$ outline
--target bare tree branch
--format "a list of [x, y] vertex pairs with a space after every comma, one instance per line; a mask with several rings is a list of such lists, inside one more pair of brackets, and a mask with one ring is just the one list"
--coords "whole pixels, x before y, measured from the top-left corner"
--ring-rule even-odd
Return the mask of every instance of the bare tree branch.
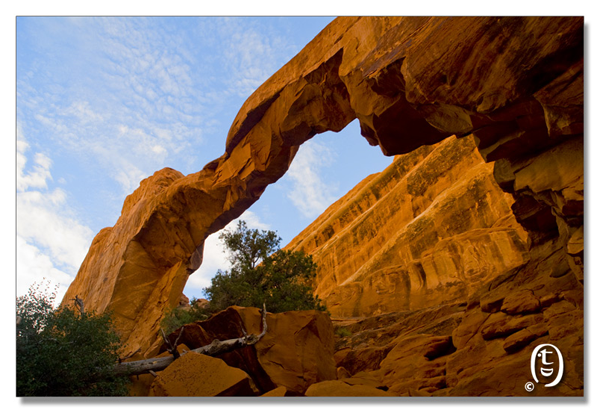
[[71, 299], [75, 302], [76, 306], [79, 310], [81, 315], [85, 314], [84, 313], [84, 304], [83, 300], [76, 295], [74, 299]]
[[[252, 334], [237, 338], [220, 341], [215, 339], [211, 344], [189, 351], [210, 356], [215, 356], [248, 346], [256, 344], [267, 333], [267, 326], [266, 317], [267, 313], [265, 305], [263, 303], [262, 316], [262, 332], [257, 335]], [[128, 375], [136, 375], [150, 373], [151, 371], [155, 372], [163, 370], [171, 364], [177, 357], [173, 355], [165, 357], [154, 358], [130, 362], [121, 363], [116, 366], [117, 374]], [[179, 340], [180, 334], [175, 343]], [[163, 331], [163, 338], [165, 336]]]
[[164, 342], [167, 347], [167, 351], [171, 354], [173, 355], [174, 359], [180, 358], [180, 354], [177, 348], [177, 343], [179, 340], [182, 334], [185, 327], [186, 326], [182, 326], [180, 330], [179, 334], [173, 345], [170, 341], [162, 328], [160, 329], [163, 339]]
[[139, 347], [135, 352], [128, 356], [124, 358], [120, 358], [119, 356], [119, 361], [118, 359], [119, 364], [128, 359], [132, 357], [136, 354], [142, 350]]

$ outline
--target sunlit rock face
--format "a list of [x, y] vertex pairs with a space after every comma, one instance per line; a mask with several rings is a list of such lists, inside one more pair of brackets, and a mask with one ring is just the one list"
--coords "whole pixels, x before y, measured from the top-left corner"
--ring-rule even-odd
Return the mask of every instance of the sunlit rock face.
[[[267, 334], [252, 347], [246, 347], [218, 356], [226, 362], [228, 366], [239, 368], [248, 374], [256, 387], [261, 393], [273, 390], [280, 386], [286, 387], [288, 395], [302, 395], [311, 384], [336, 378], [336, 370], [333, 358], [334, 338], [332, 322], [326, 313], [314, 310], [308, 311], [292, 311], [275, 314], [268, 313], [266, 318], [267, 326]], [[179, 342], [191, 348], [196, 348], [208, 345], [215, 340], [225, 340], [242, 336], [246, 333], [251, 334], [259, 334], [262, 330], [261, 315], [258, 309], [233, 306], [216, 314], [208, 320], [187, 325], [171, 334], [170, 338], [174, 341], [181, 334]]]
[[[206, 165], [200, 172], [184, 176], [170, 169], [159, 171], [126, 200], [121, 216], [114, 226], [103, 230], [96, 236], [74, 282], [67, 291], [63, 303], [70, 303], [77, 294], [90, 310], [111, 310], [125, 342], [124, 357], [140, 350], [138, 357], [157, 354], [159, 342], [157, 334], [160, 320], [166, 309], [176, 305], [189, 274], [200, 266], [204, 239], [239, 216], [258, 199], [266, 187], [284, 175], [300, 145], [319, 132], [340, 130], [357, 117], [364, 137], [388, 155], [404, 154], [454, 135], [462, 138], [471, 134], [484, 160], [495, 161], [493, 174], [501, 188], [515, 197], [512, 209], [518, 222], [527, 230], [532, 249], [552, 241], [558, 248], [554, 253], [581, 282], [583, 273], [583, 18], [577, 17], [366, 17], [345, 17], [334, 20], [296, 56], [255, 91], [242, 106], [230, 129], [222, 156]], [[463, 277], [471, 276], [465, 262], [453, 264], [460, 248], [470, 248], [456, 239], [458, 232], [441, 226], [428, 232], [443, 234], [437, 250], [431, 250], [428, 241], [419, 239], [416, 227], [409, 226], [399, 242], [415, 240], [415, 244], [393, 255], [394, 263], [416, 263], [406, 269], [413, 304], [424, 301], [411, 277], [429, 268], [440, 267], [430, 281], [446, 286], [450, 265], [463, 265]], [[487, 244], [507, 245], [501, 235], [488, 235]], [[474, 258], [489, 253], [472, 247]], [[360, 276], [380, 278], [388, 276], [384, 273]], [[418, 223], [425, 227], [433, 225], [426, 218]], [[479, 189], [491, 187], [481, 180]], [[475, 223], [476, 217], [458, 221]], [[510, 238], [516, 247], [519, 236]]]
[[381, 173], [370, 176], [334, 204], [286, 247], [311, 254], [318, 265], [315, 293], [323, 298], [332, 316], [355, 317], [430, 307], [439, 304], [464, 300], [487, 281], [524, 263], [528, 258], [526, 233], [516, 221], [511, 209], [512, 197], [501, 190], [493, 177], [493, 164], [486, 164], [476, 148], [473, 137], [461, 138], [451, 137], [438, 144], [422, 147], [408, 154], [397, 156], [392, 164]]

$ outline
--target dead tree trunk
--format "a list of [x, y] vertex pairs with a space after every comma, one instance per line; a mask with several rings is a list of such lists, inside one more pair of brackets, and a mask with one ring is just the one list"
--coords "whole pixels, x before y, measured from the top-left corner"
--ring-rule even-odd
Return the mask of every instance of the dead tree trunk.
[[76, 295], [74, 299], [72, 300], [74, 301], [76, 306], [79, 310], [81, 315], [83, 316], [84, 314], [84, 301]]
[[[267, 332], [266, 313], [266, 309], [263, 304], [262, 317], [262, 332], [257, 335], [252, 334], [237, 338], [220, 341], [215, 339], [211, 344], [189, 351], [210, 356], [215, 356], [235, 350], [247, 346], [255, 345]], [[116, 372], [120, 375], [136, 375], [156, 372], [163, 370], [171, 364], [177, 358], [172, 355], [166, 357], [154, 358], [130, 362], [119, 363], [116, 367]]]

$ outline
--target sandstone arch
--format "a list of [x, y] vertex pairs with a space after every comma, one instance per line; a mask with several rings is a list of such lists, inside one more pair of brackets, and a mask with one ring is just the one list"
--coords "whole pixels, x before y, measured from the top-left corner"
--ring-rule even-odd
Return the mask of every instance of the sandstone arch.
[[[386, 155], [404, 153], [454, 134], [461, 137], [473, 133], [482, 154], [488, 161], [497, 160], [495, 174], [502, 188], [516, 195], [515, 213], [535, 242], [550, 238], [560, 238], [573, 268], [581, 273], [583, 209], [583, 17], [510, 18], [462, 17], [343, 17], [331, 23], [295, 57], [254, 92], [242, 106], [229, 131], [224, 155], [206, 165], [200, 172], [186, 176], [166, 168], [143, 181], [138, 189], [125, 200], [121, 216], [113, 227], [101, 230], [94, 240], [76, 278], [62, 302], [66, 303], [78, 294], [92, 310], [112, 309], [127, 344], [125, 357], [140, 348], [145, 357], [156, 352], [158, 324], [166, 307], [176, 305], [189, 274], [200, 265], [204, 239], [237, 217], [258, 199], [268, 185], [280, 179], [288, 168], [300, 144], [326, 130], [338, 131], [358, 117], [363, 135], [371, 145], [379, 145]], [[557, 173], [552, 176], [540, 174], [540, 165], [552, 164]]]

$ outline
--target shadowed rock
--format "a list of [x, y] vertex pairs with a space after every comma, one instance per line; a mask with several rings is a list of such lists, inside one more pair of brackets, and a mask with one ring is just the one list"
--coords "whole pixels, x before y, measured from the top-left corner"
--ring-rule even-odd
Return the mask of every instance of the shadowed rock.
[[228, 133], [224, 155], [206, 165], [202, 171], [186, 176], [166, 168], [143, 181], [138, 189], [126, 199], [120, 218], [113, 227], [103, 229], [96, 236], [74, 282], [70, 286], [62, 303], [69, 303], [77, 294], [91, 311], [111, 310], [126, 345], [124, 357], [140, 349], [139, 357], [155, 355], [159, 349], [158, 327], [165, 310], [176, 306], [188, 276], [200, 266], [205, 238], [242, 214], [274, 182], [284, 174], [301, 144], [318, 133], [339, 130], [358, 117], [363, 137], [389, 155], [407, 153], [424, 145], [434, 144], [453, 134], [461, 137], [472, 134], [485, 160], [498, 160], [493, 172], [502, 189], [514, 194], [516, 201], [512, 208], [518, 221], [525, 227], [534, 246], [557, 238], [568, 268], [582, 280], [583, 172], [583, 18], [577, 17], [367, 17], [345, 17], [334, 20], [295, 57], [255, 91], [242, 106]]

